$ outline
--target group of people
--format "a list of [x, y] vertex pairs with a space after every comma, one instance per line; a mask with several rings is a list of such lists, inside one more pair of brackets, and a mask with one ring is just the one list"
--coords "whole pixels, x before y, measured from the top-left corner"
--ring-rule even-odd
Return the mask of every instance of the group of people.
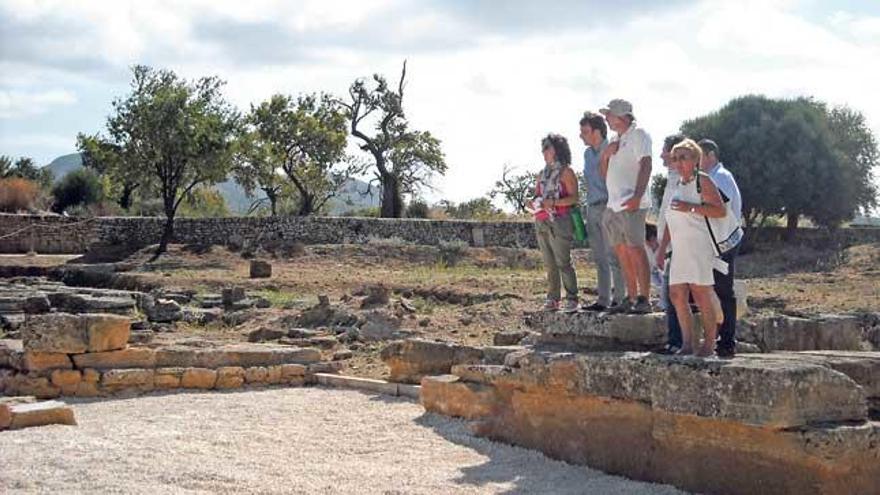
[[[734, 177], [721, 163], [719, 146], [708, 138], [697, 142], [678, 133], [665, 138], [660, 158], [667, 169], [667, 181], [656, 225], [646, 223], [651, 201], [648, 189], [652, 166], [652, 137], [638, 125], [630, 102], [617, 98], [596, 113], [587, 111], [580, 120], [580, 137], [585, 145], [582, 189], [572, 165], [571, 150], [564, 136], [549, 133], [541, 142], [545, 166], [539, 174], [532, 203], [538, 243], [547, 272], [548, 290], [544, 310], [571, 312], [581, 310], [576, 272], [571, 259], [577, 208], [582, 208], [582, 218], [597, 269], [598, 300], [582, 308], [589, 311], [644, 314], [653, 311], [650, 299], [652, 272], [659, 288], [660, 306], [667, 312], [668, 342], [659, 353], [733, 357], [735, 353], [736, 300], [733, 287], [734, 263], [742, 238], [740, 193]], [[705, 339], [699, 342], [694, 329], [692, 303], [698, 307]], [[616, 135], [609, 139], [609, 129]]]

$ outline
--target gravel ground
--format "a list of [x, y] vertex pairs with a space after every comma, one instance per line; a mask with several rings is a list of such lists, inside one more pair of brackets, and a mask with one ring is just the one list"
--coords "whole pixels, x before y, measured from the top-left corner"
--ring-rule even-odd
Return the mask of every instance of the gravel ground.
[[472, 437], [464, 423], [427, 413], [412, 401], [351, 391], [314, 388], [290, 388], [219, 393], [176, 393], [115, 400], [72, 400], [79, 426], [52, 426], [0, 433], [0, 492], [9, 493], [334, 493], [531, 493], [672, 494], [681, 492], [669, 486], [637, 482], [549, 459], [536, 452]]

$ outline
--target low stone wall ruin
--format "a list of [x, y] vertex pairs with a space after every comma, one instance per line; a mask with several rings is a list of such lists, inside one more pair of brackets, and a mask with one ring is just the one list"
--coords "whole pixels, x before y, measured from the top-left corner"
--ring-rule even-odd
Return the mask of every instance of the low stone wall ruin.
[[822, 365], [813, 357], [801, 360], [796, 356], [756, 355], [727, 361], [663, 356], [632, 352], [565, 353], [525, 350], [507, 357], [505, 365], [454, 365], [451, 374], [422, 378], [421, 401], [428, 412], [468, 419], [478, 435], [542, 451], [548, 456], [640, 480], [668, 483], [687, 490], [718, 494], [786, 493], [876, 493], [880, 483], [880, 422], [869, 419], [867, 393], [878, 370], [879, 356], [874, 353], [867, 375]]
[[[463, 220], [390, 219], [341, 217], [278, 217], [274, 218], [231, 217], [198, 219], [178, 218], [175, 222], [173, 243], [243, 246], [282, 246], [296, 242], [307, 244], [365, 243], [372, 239], [399, 239], [411, 244], [437, 245], [442, 242], [461, 241], [473, 246], [488, 246], [536, 248], [534, 226], [529, 222], [490, 222]], [[139, 247], [158, 243], [165, 219], [153, 217], [100, 217], [88, 219], [53, 216], [0, 214], [0, 253], [22, 253], [33, 251], [43, 254], [84, 253], [92, 244]], [[880, 241], [880, 229], [863, 228], [859, 229], [842, 229], [835, 234], [834, 241], [845, 245]], [[795, 243], [820, 244], [829, 240], [827, 234], [817, 229], [800, 229]], [[778, 239], [782, 234], [782, 229], [768, 228], [763, 239]]]

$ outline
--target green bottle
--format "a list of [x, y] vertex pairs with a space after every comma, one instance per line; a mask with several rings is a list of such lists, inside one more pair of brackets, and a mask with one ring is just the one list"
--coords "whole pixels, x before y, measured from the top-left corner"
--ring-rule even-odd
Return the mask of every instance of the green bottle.
[[579, 205], [573, 205], [570, 215], [573, 223], [574, 238], [578, 241], [584, 241], [586, 238], [586, 230], [580, 207]]

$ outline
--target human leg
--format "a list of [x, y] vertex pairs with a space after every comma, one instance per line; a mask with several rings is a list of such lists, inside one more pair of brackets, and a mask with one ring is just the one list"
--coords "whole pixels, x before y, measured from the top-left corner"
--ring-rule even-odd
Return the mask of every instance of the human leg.
[[674, 284], [670, 286], [670, 298], [675, 309], [677, 318], [680, 325], [682, 343], [680, 347], [682, 354], [689, 354], [693, 353], [693, 321], [690, 306], [688, 302], [690, 293], [688, 284]]
[[547, 300], [559, 301], [560, 298], [561, 286], [559, 271], [557, 267], [550, 240], [550, 227], [544, 222], [537, 222], [536, 227], [538, 245], [541, 252], [545, 268], [548, 287], [547, 296]]
[[611, 260], [613, 257], [606, 242], [605, 236], [601, 226], [602, 217], [606, 207], [603, 204], [586, 206], [586, 227], [589, 243], [596, 266], [597, 274], [597, 287], [598, 297], [597, 304], [606, 307], [611, 305]]
[[559, 276], [565, 291], [566, 301], [578, 301], [576, 273], [570, 256], [573, 239], [573, 227], [571, 219], [567, 217], [555, 219], [552, 226], [552, 234], [550, 238], [552, 250]]
[[722, 355], [727, 355], [732, 357], [735, 351], [736, 343], [735, 335], [737, 315], [737, 302], [734, 290], [735, 264], [735, 259], [738, 253], [739, 245], [721, 256], [722, 260], [728, 263], [728, 274], [723, 274], [717, 271], [713, 271], [715, 292], [719, 299], [724, 319], [719, 330], [719, 338], [715, 350]]
[[690, 284], [690, 290], [697, 305], [700, 309], [700, 314], [704, 335], [704, 340], [697, 353], [698, 356], [711, 356], [714, 349], [718, 325], [718, 320], [716, 317], [716, 307], [718, 303], [712, 286]]

